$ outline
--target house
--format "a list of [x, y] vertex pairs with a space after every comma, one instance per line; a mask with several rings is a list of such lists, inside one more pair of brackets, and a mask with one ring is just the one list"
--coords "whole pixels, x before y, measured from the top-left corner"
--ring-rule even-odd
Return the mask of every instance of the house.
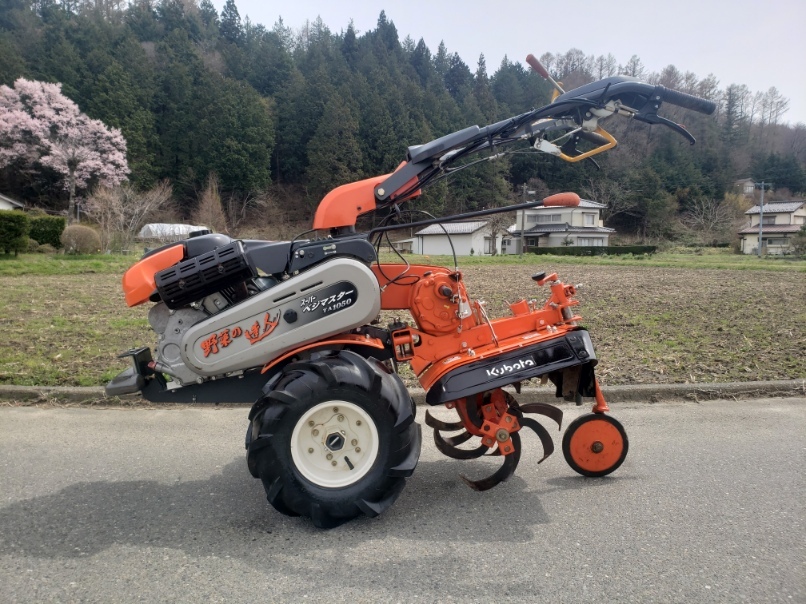
[[0, 194], [0, 210], [22, 210], [25, 206], [21, 203], [7, 196]]
[[516, 223], [508, 229], [510, 236], [503, 238], [503, 253], [515, 254], [520, 253], [521, 233], [525, 222], [523, 234], [525, 245], [525, 251], [529, 252], [530, 248], [543, 247], [578, 246], [609, 246], [609, 236], [616, 230], [604, 226], [600, 214], [605, 204], [583, 199], [577, 207], [540, 207], [517, 212]]
[[746, 197], [753, 197], [755, 189], [755, 183], [753, 179], [749, 178], [744, 178], [734, 182], [734, 188], [735, 192], [742, 195]]
[[480, 220], [478, 221], [465, 221], [449, 222], [431, 225], [415, 233], [413, 238], [397, 242], [413, 253], [429, 255], [452, 255], [451, 242], [457, 256], [482, 255], [492, 255], [496, 253], [501, 253], [501, 243], [504, 233], [496, 233], [494, 237], [488, 221]]
[[771, 254], [782, 254], [791, 251], [791, 240], [806, 223], [806, 201], [801, 200], [766, 202], [763, 207], [763, 220], [760, 206], [756, 205], [745, 212], [750, 222], [738, 233], [740, 237], [740, 249], [745, 254], [758, 254], [759, 230], [763, 239], [763, 252]]

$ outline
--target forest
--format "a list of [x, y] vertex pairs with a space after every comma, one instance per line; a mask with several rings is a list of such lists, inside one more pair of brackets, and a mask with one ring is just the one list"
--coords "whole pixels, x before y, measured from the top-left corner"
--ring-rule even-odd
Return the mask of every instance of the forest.
[[[129, 188], [136, 192], [169, 186], [170, 209], [161, 210], [175, 219], [190, 219], [206, 198], [216, 200], [219, 229], [268, 235], [309, 221], [322, 195], [340, 184], [392, 171], [405, 158], [406, 148], [474, 124], [485, 125], [550, 102], [551, 86], [514, 58], [505, 57], [499, 66], [487, 66], [483, 54], [469, 62], [444, 46], [429, 50], [423, 40], [401, 39], [391, 17], [381, 11], [375, 29], [357, 33], [352, 23], [327, 25], [318, 18], [295, 28], [281, 20], [269, 27], [241, 18], [235, 0], [228, 0], [220, 14], [209, 0], [0, 0], [0, 85], [12, 87], [19, 78], [61, 84], [61, 91], [88, 116], [120, 131], [125, 140]], [[593, 163], [568, 164], [544, 154], [516, 154], [467, 169], [429, 189], [416, 204], [437, 216], [517, 202], [524, 183], [538, 195], [567, 190], [606, 204], [606, 224], [641, 239], [729, 239], [748, 202], [735, 195], [733, 182], [744, 177], [775, 183], [769, 198], [787, 199], [806, 191], [806, 125], [785, 122], [788, 101], [774, 88], [756, 92], [741, 84], [720, 82], [715, 74], [694, 74], [671, 64], [657, 73], [646, 70], [639, 57], [593, 56], [577, 48], [556, 52], [534, 51], [553, 76], [569, 89], [609, 75], [626, 74], [716, 101], [719, 107], [712, 117], [663, 106], [661, 114], [685, 125], [699, 141], [693, 147], [669, 130], [614, 118], [605, 125], [622, 144]], [[65, 211], [70, 193], [47, 165], [32, 169], [0, 163], [0, 192], [55, 213]], [[78, 203], [97, 194], [91, 178], [76, 194]]]

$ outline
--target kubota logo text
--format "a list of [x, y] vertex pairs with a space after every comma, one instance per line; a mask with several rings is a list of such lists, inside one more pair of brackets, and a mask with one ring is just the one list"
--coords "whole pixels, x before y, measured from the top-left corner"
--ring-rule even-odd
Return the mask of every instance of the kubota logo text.
[[500, 377], [526, 368], [535, 366], [535, 361], [530, 358], [524, 358], [509, 364], [510, 363], [505, 363], [496, 367], [487, 370], [488, 377]]

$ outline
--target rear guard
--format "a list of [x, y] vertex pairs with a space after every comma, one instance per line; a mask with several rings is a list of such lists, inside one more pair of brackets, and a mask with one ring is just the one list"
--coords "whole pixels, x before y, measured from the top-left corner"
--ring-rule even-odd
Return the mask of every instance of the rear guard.
[[526, 346], [518, 350], [458, 367], [440, 378], [428, 391], [425, 401], [430, 405], [439, 405], [532, 378], [548, 375], [557, 388], [556, 396], [575, 401], [577, 393], [585, 398], [595, 396], [595, 386], [594, 367], [597, 362], [592, 342], [586, 329], [578, 329], [553, 339]]

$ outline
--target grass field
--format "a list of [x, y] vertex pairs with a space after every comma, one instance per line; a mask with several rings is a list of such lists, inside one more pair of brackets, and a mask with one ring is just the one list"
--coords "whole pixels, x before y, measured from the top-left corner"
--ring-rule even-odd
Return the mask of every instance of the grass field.
[[[806, 262], [705, 253], [699, 254], [657, 254], [653, 257], [588, 259], [546, 256], [482, 258], [461, 258], [460, 265], [472, 296], [486, 300], [495, 317], [505, 312], [507, 302], [523, 297], [545, 300], [546, 293], [529, 279], [537, 271], [558, 272], [565, 281], [583, 285], [579, 293], [584, 324], [590, 329], [600, 359], [599, 374], [605, 384], [711, 382], [806, 378]], [[136, 256], [103, 256], [81, 257], [22, 255], [18, 258], [0, 256], [0, 383], [27, 385], [102, 385], [127, 365], [115, 355], [133, 345], [153, 345], [153, 335], [146, 321], [148, 305], [129, 309], [124, 303], [119, 279]], [[411, 262], [452, 266], [452, 258], [409, 256]]]

